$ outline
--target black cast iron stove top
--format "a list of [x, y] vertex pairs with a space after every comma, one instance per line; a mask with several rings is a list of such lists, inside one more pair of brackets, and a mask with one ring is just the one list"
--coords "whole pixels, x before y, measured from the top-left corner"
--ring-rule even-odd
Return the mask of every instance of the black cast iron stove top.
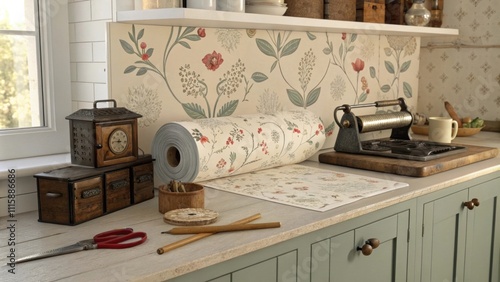
[[435, 142], [422, 140], [410, 140], [388, 139], [374, 139], [376, 140], [361, 141], [362, 153], [372, 155], [420, 161], [426, 161], [435, 159], [459, 153], [465, 151], [466, 147], [449, 144]]

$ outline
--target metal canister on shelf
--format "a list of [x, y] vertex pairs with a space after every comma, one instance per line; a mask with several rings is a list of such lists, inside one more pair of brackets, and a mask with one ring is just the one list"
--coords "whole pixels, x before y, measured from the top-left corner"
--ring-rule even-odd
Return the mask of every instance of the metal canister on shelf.
[[149, 9], [166, 8], [177, 8], [182, 7], [182, 1], [180, 0], [142, 0], [142, 8], [145, 10]]

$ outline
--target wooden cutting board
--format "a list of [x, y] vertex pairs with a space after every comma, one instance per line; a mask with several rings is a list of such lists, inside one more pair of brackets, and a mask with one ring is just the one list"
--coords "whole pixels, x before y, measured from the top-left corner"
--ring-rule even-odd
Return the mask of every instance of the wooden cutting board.
[[334, 152], [323, 153], [319, 155], [319, 162], [323, 163], [343, 166], [374, 171], [417, 177], [424, 177], [470, 164], [498, 156], [498, 149], [496, 148], [457, 144], [457, 145], [467, 147], [466, 151], [445, 157], [423, 162], [419, 161], [407, 160], [394, 158], [357, 154], [353, 154]]

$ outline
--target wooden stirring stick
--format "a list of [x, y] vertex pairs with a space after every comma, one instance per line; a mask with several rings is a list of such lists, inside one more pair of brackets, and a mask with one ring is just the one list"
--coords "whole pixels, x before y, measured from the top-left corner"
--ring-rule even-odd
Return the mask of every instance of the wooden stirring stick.
[[177, 227], [170, 230], [162, 233], [177, 234], [189, 234], [210, 233], [227, 232], [234, 231], [251, 230], [269, 228], [277, 228], [281, 227], [280, 222], [269, 222], [267, 223], [243, 224], [235, 224], [212, 226], [199, 226], [181, 227]]
[[[196, 241], [212, 235], [216, 233], [200, 233], [195, 235], [194, 235], [184, 239], [178, 241], [157, 249], [157, 253], [160, 255], [164, 253], [169, 251]], [[260, 218], [262, 216], [259, 214], [255, 214], [255, 215], [248, 217], [232, 223], [233, 224], [245, 224], [253, 221]]]

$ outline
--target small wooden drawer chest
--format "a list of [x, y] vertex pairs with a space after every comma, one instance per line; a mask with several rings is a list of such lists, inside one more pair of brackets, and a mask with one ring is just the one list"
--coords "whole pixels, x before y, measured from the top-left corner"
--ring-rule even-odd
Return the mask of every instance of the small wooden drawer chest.
[[145, 201], [154, 197], [154, 187], [153, 160], [151, 155], [143, 155], [133, 162], [101, 168], [97, 168], [78, 166], [70, 166], [34, 175], [37, 180], [37, 188], [39, 221], [43, 222], [70, 225], [75, 225], [135, 204]]

